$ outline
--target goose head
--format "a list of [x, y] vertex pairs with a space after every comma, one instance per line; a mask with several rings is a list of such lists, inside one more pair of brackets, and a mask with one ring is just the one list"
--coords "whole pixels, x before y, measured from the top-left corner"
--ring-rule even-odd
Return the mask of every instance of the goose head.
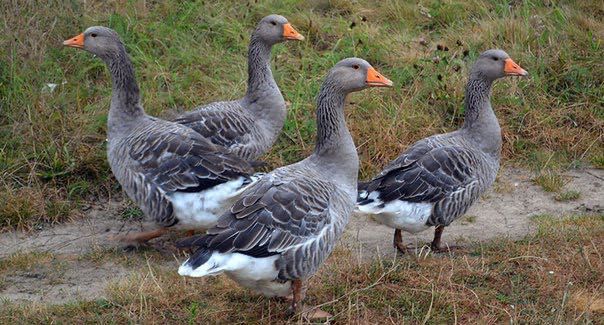
[[64, 47], [65, 46], [77, 48], [85, 50], [102, 58], [106, 58], [115, 54], [123, 50], [123, 45], [117, 33], [113, 30], [109, 28], [101, 26], [94, 26], [88, 28], [82, 33], [63, 42]]
[[273, 14], [263, 18], [258, 24], [254, 33], [254, 35], [262, 40], [266, 43], [271, 45], [290, 40], [304, 40], [304, 36], [297, 32], [284, 16]]
[[327, 77], [330, 80], [341, 89], [346, 92], [352, 92], [361, 90], [370, 87], [392, 87], [392, 81], [382, 75], [365, 60], [358, 58], [347, 58], [337, 63], [330, 71]]
[[528, 72], [515, 63], [505, 51], [497, 49], [490, 49], [480, 54], [473, 67], [471, 73], [474, 75], [480, 76], [492, 81], [496, 79], [508, 76], [527, 76]]

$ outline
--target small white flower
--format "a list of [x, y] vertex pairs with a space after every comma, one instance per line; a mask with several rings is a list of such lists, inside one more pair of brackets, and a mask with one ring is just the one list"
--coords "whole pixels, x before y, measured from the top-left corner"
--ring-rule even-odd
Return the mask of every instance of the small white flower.
[[58, 85], [59, 84], [53, 83], [46, 83], [43, 88], [42, 91], [51, 92], [53, 92]]

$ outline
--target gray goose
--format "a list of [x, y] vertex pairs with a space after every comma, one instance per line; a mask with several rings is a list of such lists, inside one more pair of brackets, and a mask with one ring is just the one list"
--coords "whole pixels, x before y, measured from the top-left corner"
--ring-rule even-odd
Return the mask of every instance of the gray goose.
[[172, 226], [187, 230], [213, 226], [220, 215], [227, 209], [238, 194], [253, 181], [252, 169], [249, 163], [230, 153], [226, 149], [216, 146], [196, 132], [180, 124], [159, 119], [145, 114], [140, 102], [140, 97], [133, 66], [122, 42], [116, 32], [106, 27], [96, 26], [89, 28], [83, 33], [63, 42], [65, 46], [83, 49], [94, 54], [106, 63], [112, 78], [112, 95], [108, 119], [108, 159], [112, 172], [126, 193], [159, 228], [155, 230], [127, 236], [125, 240], [131, 242], [143, 242], [159, 236]]
[[370, 181], [359, 185], [359, 193], [357, 211], [370, 215], [377, 221], [395, 229], [394, 246], [401, 252], [405, 252], [401, 230], [415, 234], [435, 225], [435, 235], [430, 247], [434, 251], [441, 251], [440, 242], [443, 229], [457, 218], [463, 215], [479, 196], [493, 184], [499, 168], [502, 140], [500, 127], [490, 103], [490, 94], [492, 83], [497, 79], [507, 76], [525, 76], [529, 74], [514, 62], [505, 51], [492, 49], [482, 53], [472, 67], [466, 89], [465, 100], [465, 118], [463, 126], [458, 130], [448, 133], [435, 135], [418, 141], [387, 166], [383, 171]]
[[315, 273], [331, 252], [342, 233], [354, 208], [357, 192], [358, 157], [353, 140], [347, 128], [344, 116], [345, 95], [372, 86], [391, 86], [392, 82], [381, 75], [366, 61], [358, 58], [349, 58], [339, 62], [329, 72], [323, 84], [317, 99], [317, 140], [313, 154], [300, 162], [279, 168], [267, 174], [245, 191], [227, 213], [221, 216], [216, 226], [208, 230], [207, 234], [186, 239], [179, 244], [184, 247], [197, 247], [197, 251], [179, 267], [179, 275], [197, 277], [225, 273], [240, 284], [268, 296], [293, 296], [292, 311], [296, 311], [303, 295], [303, 282]]
[[289, 40], [301, 40], [305, 38], [295, 30], [285, 17], [278, 15], [269, 15], [260, 21], [251, 37], [248, 53], [248, 88], [245, 96], [239, 100], [215, 102], [205, 105], [185, 114], [174, 121], [193, 129], [211, 141], [215, 144], [229, 148], [234, 154], [249, 161], [254, 161], [270, 149], [282, 129], [286, 116], [286, 106], [285, 101], [273, 77], [270, 65], [272, 45]]

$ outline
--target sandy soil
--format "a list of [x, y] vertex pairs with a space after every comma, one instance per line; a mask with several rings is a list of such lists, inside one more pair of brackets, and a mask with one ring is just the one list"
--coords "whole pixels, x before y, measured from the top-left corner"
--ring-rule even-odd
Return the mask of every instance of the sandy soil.
[[[47, 252], [53, 254], [53, 261], [49, 267], [4, 272], [0, 277], [0, 299], [38, 301], [60, 303], [80, 298], [91, 299], [103, 297], [107, 284], [123, 278], [140, 269], [140, 265], [126, 266], [111, 260], [101, 261], [92, 261], [87, 257], [100, 249], [116, 248], [120, 245], [113, 238], [118, 235], [149, 228], [149, 224], [122, 220], [118, 221], [119, 212], [123, 207], [123, 202], [103, 202], [85, 212], [86, 216], [79, 220], [46, 228], [33, 233], [10, 232], [0, 234], [0, 258], [6, 258], [16, 253]], [[604, 171], [593, 169], [571, 170], [564, 175], [567, 183], [563, 189], [580, 191], [581, 195], [577, 201], [559, 202], [554, 199], [555, 194], [545, 192], [531, 181], [532, 173], [517, 169], [503, 169], [494, 189], [471, 208], [467, 215], [446, 228], [443, 237], [444, 244], [463, 245], [469, 242], [482, 241], [500, 237], [519, 238], [533, 231], [532, 216], [546, 214], [557, 216], [586, 213], [604, 213]], [[353, 215], [342, 243], [359, 251], [362, 258], [372, 258], [379, 254], [395, 254], [392, 245], [392, 229], [380, 225], [363, 216]], [[417, 235], [404, 234], [405, 242], [418, 247], [431, 240], [433, 233], [429, 230]], [[177, 263], [165, 240], [154, 243], [166, 255], [162, 267], [177, 269]]]

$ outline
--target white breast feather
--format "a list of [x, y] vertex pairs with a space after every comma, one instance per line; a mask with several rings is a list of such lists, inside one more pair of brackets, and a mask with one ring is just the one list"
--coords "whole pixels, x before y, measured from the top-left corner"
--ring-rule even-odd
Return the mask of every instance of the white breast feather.
[[173, 205], [175, 215], [179, 220], [178, 227], [187, 229], [196, 228], [208, 228], [214, 226], [221, 215], [233, 204], [237, 197], [248, 185], [242, 188], [244, 177], [217, 185], [209, 189], [196, 193], [176, 192], [169, 195], [171, 201]]

